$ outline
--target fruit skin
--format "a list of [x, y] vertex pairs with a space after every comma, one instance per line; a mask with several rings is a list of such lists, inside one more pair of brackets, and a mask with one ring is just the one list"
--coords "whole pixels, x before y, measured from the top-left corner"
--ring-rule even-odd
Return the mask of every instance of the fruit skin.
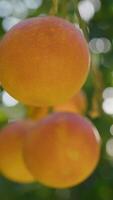
[[49, 108], [47, 107], [37, 107], [27, 106], [26, 108], [27, 108], [26, 116], [28, 119], [37, 120], [35, 121], [42, 119], [49, 114]]
[[87, 98], [85, 92], [82, 90], [80, 91], [75, 95], [67, 102], [63, 104], [57, 105], [51, 108], [47, 107], [39, 107], [27, 106], [26, 109], [27, 109], [26, 116], [28, 119], [37, 120], [38, 120], [42, 119], [50, 114], [50, 113], [55, 112], [69, 112], [76, 113], [84, 115], [86, 111], [88, 105], [87, 100]]
[[5, 89], [14, 97], [23, 103], [27, 105], [42, 106], [51, 106], [63, 103], [75, 94], [81, 88], [85, 81], [87, 77], [89, 70], [89, 66], [90, 58], [87, 43], [83, 35], [80, 30], [69, 22], [63, 19], [56, 17], [49, 16], [47, 17], [38, 17], [25, 20], [21, 22], [16, 25], [5, 35], [0, 44], [0, 67], [1, 81]]
[[87, 104], [87, 99], [84, 91], [80, 90], [82, 91], [80, 91], [75, 95], [67, 102], [64, 104], [55, 106], [54, 109], [54, 111], [59, 112], [71, 112], [80, 114], [84, 114], [86, 111], [88, 105]]
[[100, 154], [100, 137], [95, 127], [85, 118], [76, 114], [70, 113], [55, 113], [46, 118], [42, 120], [33, 128], [31, 133], [26, 139], [23, 150], [25, 163], [29, 170], [36, 180], [45, 185], [55, 188], [64, 188], [74, 186], [82, 182], [93, 172], [96, 167], [99, 160]]
[[22, 156], [23, 143], [26, 135], [28, 131], [33, 125], [33, 123], [32, 122], [28, 120], [29, 121], [19, 121], [11, 123], [1, 130], [0, 135], [0, 172], [7, 178], [13, 181], [15, 181], [21, 183], [26, 183], [33, 182], [34, 180], [34, 179], [26, 167]]

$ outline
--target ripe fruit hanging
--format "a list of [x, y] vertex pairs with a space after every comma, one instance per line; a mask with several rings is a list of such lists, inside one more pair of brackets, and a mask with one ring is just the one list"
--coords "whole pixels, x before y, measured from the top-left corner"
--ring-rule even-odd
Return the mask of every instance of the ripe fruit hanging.
[[33, 124], [29, 121], [19, 121], [12, 123], [7, 126], [1, 131], [0, 136], [0, 172], [7, 178], [13, 181], [19, 182], [22, 183], [26, 183], [33, 182], [34, 180], [32, 176], [25, 166], [24, 161], [22, 155], [23, 144], [24, 138], [26, 135], [28, 131], [32, 126]]
[[82, 90], [80, 91], [75, 95], [67, 102], [64, 104], [55, 106], [54, 109], [54, 111], [61, 112], [71, 112], [75, 113], [84, 114], [87, 108], [87, 99], [85, 94]]
[[26, 139], [23, 151], [26, 165], [36, 180], [48, 186], [58, 188], [64, 188], [74, 186], [85, 180], [94, 170], [98, 162], [100, 154], [100, 137], [97, 131], [90, 122], [86, 119], [76, 114], [68, 113], [55, 113], [46, 118], [42, 120], [33, 128], [31, 132]]
[[36, 17], [23, 21], [16, 25], [5, 35], [0, 44], [0, 71], [1, 81], [4, 87], [11, 95], [25, 104], [37, 106], [51, 106], [63, 103], [75, 94], [81, 88], [85, 81], [88, 74], [89, 68], [89, 53], [87, 44], [83, 35], [80, 30], [69, 22], [62, 19], [58, 17]]

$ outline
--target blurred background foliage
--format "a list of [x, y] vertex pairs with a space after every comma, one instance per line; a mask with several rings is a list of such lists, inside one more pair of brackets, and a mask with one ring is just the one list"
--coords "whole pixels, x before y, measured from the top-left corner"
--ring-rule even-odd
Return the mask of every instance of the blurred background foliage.
[[[35, 184], [27, 184], [23, 185], [12, 182], [6, 179], [1, 176], [0, 181], [0, 199], [7, 200], [78, 200], [86, 200], [90, 199], [105, 200], [113, 200], [113, 0], [84, 0], [80, 1], [74, 0], [13, 0], [0, 0], [0, 38], [14, 25], [23, 19], [35, 16], [45, 16], [51, 14], [55, 14], [69, 20], [77, 25], [79, 23], [87, 38], [92, 57], [91, 68], [89, 76], [83, 88], [86, 94], [88, 103], [86, 114], [87, 117], [90, 118], [97, 128], [102, 138], [102, 149], [100, 161], [98, 166], [94, 173], [83, 183], [73, 188], [62, 190], [47, 188], [37, 183]], [[11, 121], [19, 119], [26, 118], [27, 108], [9, 95], [1, 86], [0, 91], [0, 127], [2, 127]], [[54, 2], [58, 2], [58, 7], [55, 7]]]

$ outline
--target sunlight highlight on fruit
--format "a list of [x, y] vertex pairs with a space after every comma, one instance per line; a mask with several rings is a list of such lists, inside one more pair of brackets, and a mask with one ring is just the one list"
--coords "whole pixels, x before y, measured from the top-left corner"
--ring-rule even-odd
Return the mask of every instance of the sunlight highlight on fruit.
[[34, 127], [31, 132], [26, 139], [23, 152], [26, 165], [30, 171], [33, 176], [35, 180], [48, 186], [56, 188], [65, 188], [69, 187], [74, 186], [82, 182], [90, 176], [90, 175], [95, 169], [99, 160], [100, 154], [100, 137], [98, 132], [94, 126], [87, 119], [76, 114], [68, 113], [55, 113], [39, 121]]

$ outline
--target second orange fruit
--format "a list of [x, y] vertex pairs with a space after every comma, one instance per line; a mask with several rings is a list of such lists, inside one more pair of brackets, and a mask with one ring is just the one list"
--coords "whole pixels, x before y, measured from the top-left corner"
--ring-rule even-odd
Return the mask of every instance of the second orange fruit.
[[26, 165], [30, 171], [34, 178], [36, 180], [48, 186], [56, 188], [64, 188], [74, 186], [80, 183], [86, 179], [94, 170], [98, 162], [100, 155], [100, 137], [95, 127], [85, 118], [76, 114], [70, 113], [55, 113], [41, 120], [35, 125], [26, 139], [24, 147], [24, 152], [23, 150]]
[[10, 124], [1, 130], [0, 135], [0, 172], [7, 178], [13, 181], [21, 183], [29, 183], [34, 181], [33, 177], [27, 169], [24, 163], [22, 151], [23, 151], [23, 146], [25, 138], [29, 131], [32, 127], [33, 126], [33, 122], [25, 120], [26, 121], [17, 121]]
[[75, 113], [84, 114], [86, 111], [88, 105], [87, 98], [85, 92], [81, 90], [82, 91], [80, 91], [75, 95], [67, 102], [63, 104], [55, 106], [53, 110], [59, 112], [71, 112]]

